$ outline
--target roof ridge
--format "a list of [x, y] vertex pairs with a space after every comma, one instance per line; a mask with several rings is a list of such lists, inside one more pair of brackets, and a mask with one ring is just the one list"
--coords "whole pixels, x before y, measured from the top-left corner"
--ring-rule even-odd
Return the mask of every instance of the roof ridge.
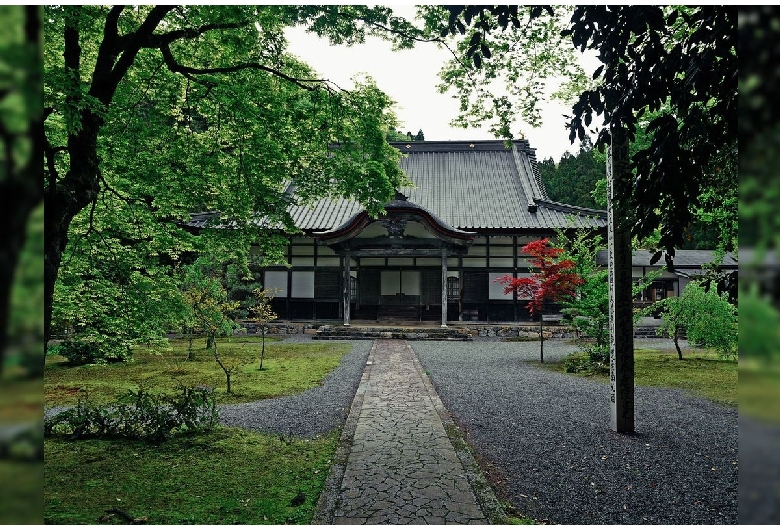
[[606, 218], [607, 214], [606, 210], [595, 209], [562, 203], [542, 198], [535, 198], [535, 201], [539, 204], [555, 210], [570, 213], [580, 213], [595, 214], [596, 216]]
[[[513, 141], [512, 148], [512, 152], [516, 167], [517, 172], [516, 173], [519, 180], [527, 201], [527, 211], [534, 214], [537, 210], [537, 205], [534, 200], [534, 190], [530, 180], [525, 178], [521, 174], [521, 170], [526, 173], [529, 168], [524, 167], [524, 161], [521, 157], [516, 145]], [[531, 177], [533, 177], [533, 171], [531, 168]]]

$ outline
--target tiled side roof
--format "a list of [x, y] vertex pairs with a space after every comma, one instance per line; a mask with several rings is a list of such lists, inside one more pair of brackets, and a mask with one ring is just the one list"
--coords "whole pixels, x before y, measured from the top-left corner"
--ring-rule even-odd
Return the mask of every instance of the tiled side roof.
[[[501, 141], [457, 142], [412, 142], [391, 144], [407, 156], [401, 160], [401, 167], [416, 186], [400, 190], [414, 203], [426, 209], [451, 226], [462, 230], [485, 229], [544, 229], [560, 227], [606, 227], [606, 214], [602, 211], [586, 209], [550, 202], [541, 183], [536, 168], [534, 152], [525, 140], [521, 140], [508, 147]], [[290, 211], [298, 226], [305, 230], [328, 230], [340, 225], [361, 209], [356, 203], [344, 200], [320, 200], [312, 207], [295, 207]], [[529, 204], [538, 206], [535, 212], [529, 212]]]
[[311, 206], [291, 206], [290, 213], [297, 227], [303, 230], [328, 230], [340, 226], [356, 214], [363, 210], [360, 204], [354, 201], [343, 199], [320, 199]]
[[[674, 264], [675, 268], [699, 268], [702, 264], [711, 263], [714, 258], [714, 250], [675, 250]], [[665, 263], [663, 257], [655, 264], [651, 265], [650, 261], [654, 253], [647, 250], [637, 250], [632, 253], [632, 266], [637, 267], [647, 267], [651, 266], [664, 267]], [[734, 257], [732, 253], [727, 253], [721, 266], [728, 268], [738, 268], [738, 262]], [[599, 265], [606, 265], [608, 262], [608, 254], [606, 250], [598, 252], [596, 260]]]

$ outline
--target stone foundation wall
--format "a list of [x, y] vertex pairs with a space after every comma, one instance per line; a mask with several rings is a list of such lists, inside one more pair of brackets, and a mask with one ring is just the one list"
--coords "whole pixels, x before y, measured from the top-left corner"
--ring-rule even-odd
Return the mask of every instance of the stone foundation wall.
[[[475, 337], [499, 337], [504, 338], [519, 337], [533, 339], [538, 339], [539, 335], [539, 324], [509, 325], [502, 326], [498, 325], [488, 325], [470, 324], [459, 326], [460, 327], [466, 329]], [[551, 326], [545, 325], [543, 328], [545, 339], [554, 338], [580, 338], [580, 336], [574, 328], [570, 326]], [[634, 328], [634, 338], [657, 338], [656, 332], [657, 326], [640, 326]]]
[[[520, 337], [532, 339], [538, 339], [539, 335], [539, 325], [507, 325], [503, 326], [495, 325], [488, 325], [470, 324], [458, 326], [468, 330], [474, 337], [499, 337], [503, 338]], [[543, 332], [546, 339], [553, 338], [576, 338], [577, 334], [573, 327], [565, 326], [543, 326]]]
[[[291, 323], [273, 322], [265, 325], [265, 333], [269, 335], [283, 335], [306, 334], [315, 334], [321, 324], [301, 323]], [[256, 322], [240, 322], [243, 329], [237, 334], [261, 334], [262, 329]]]

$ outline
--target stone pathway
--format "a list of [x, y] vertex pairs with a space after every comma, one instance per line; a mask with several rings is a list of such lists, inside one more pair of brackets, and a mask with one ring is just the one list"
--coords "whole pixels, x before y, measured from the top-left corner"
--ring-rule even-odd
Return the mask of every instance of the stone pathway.
[[376, 340], [373, 346], [345, 427], [336, 463], [332, 468], [319, 503], [315, 523], [334, 524], [488, 524], [487, 520], [469, 483], [470, 473], [461, 461], [442, 423], [444, 408], [410, 345], [404, 340]]

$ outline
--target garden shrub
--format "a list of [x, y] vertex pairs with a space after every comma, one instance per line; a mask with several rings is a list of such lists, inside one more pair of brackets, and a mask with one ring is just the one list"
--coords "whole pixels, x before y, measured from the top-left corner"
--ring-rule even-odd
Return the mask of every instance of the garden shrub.
[[577, 353], [570, 355], [564, 359], [564, 368], [567, 373], [580, 373], [588, 371], [588, 368], [590, 364], [590, 359], [585, 355], [581, 353]]
[[212, 430], [218, 424], [218, 414], [212, 388], [204, 386], [182, 387], [179, 395], [152, 394], [142, 389], [127, 392], [114, 403], [102, 406], [96, 406], [82, 400], [74, 407], [59, 413], [45, 420], [44, 429], [45, 435], [67, 435], [74, 439], [91, 438], [124, 438], [144, 440], [157, 443], [169, 438], [175, 434], [185, 432], [204, 432]]
[[129, 360], [133, 355], [127, 346], [121, 343], [105, 341], [99, 344], [85, 341], [71, 340], [67, 340], [61, 344], [57, 353], [67, 358], [70, 364], [78, 366], [88, 364], [103, 364], [113, 362], [123, 362]]
[[564, 368], [566, 373], [599, 374], [608, 373], [609, 369], [608, 358], [609, 356], [607, 351], [607, 361], [603, 362], [596, 360], [586, 353], [582, 352], [578, 352], [568, 356], [564, 360]]

